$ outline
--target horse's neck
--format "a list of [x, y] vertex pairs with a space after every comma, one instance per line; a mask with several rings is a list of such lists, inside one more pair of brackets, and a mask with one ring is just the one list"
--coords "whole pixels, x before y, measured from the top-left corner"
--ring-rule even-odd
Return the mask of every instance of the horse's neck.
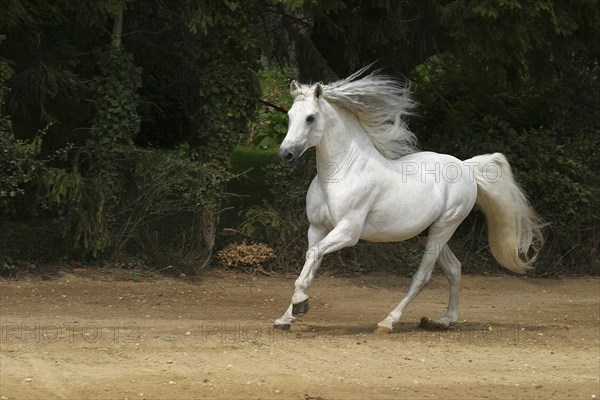
[[338, 112], [332, 109], [329, 123], [330, 127], [326, 130], [320, 143], [316, 148], [318, 171], [327, 173], [331, 173], [332, 169], [347, 170], [353, 165], [356, 160], [374, 159], [378, 157], [382, 157], [375, 148], [367, 135], [362, 129], [354, 117], [349, 115], [344, 112]]

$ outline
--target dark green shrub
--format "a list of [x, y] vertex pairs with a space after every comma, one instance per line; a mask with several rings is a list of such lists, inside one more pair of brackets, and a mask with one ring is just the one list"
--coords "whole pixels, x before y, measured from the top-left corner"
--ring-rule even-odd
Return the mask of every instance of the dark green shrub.
[[221, 203], [221, 189], [231, 176], [229, 172], [216, 164], [202, 164], [185, 146], [177, 150], [137, 150], [134, 155], [134, 166], [127, 185], [127, 191], [122, 197], [122, 204], [111, 229], [113, 246], [112, 250], [114, 259], [121, 259], [129, 254], [141, 254], [151, 261], [149, 266], [172, 266], [172, 271], [196, 272], [209, 262], [214, 243], [219, 214], [217, 206]]
[[[546, 228], [547, 241], [536, 271], [541, 274], [564, 273], [600, 273], [600, 267], [597, 249], [600, 244], [600, 177], [597, 173], [600, 168], [600, 154], [596, 149], [600, 148], [600, 69], [583, 62], [566, 67], [561, 77], [543, 86], [524, 83], [519, 86], [509, 86], [464, 72], [463, 68], [449, 60], [436, 59], [417, 70], [413, 78], [416, 97], [420, 104], [419, 115], [411, 120], [411, 126], [420, 139], [421, 148], [451, 154], [464, 159], [480, 154], [500, 151], [507, 156], [519, 181], [530, 198], [534, 207], [550, 225]], [[481, 215], [474, 214], [470, 222], [463, 225], [456, 239], [476, 233], [477, 248], [467, 247], [469, 254], [485, 247], [485, 231], [481, 230]], [[487, 262], [484, 258], [473, 260], [478, 263]]]
[[257, 117], [251, 124], [250, 129], [251, 144], [261, 149], [278, 148], [287, 133], [288, 122], [288, 118], [285, 112], [291, 106], [292, 100], [289, 91], [289, 79], [294, 76], [294, 72], [289, 68], [278, 69], [272, 68], [266, 68], [259, 73], [260, 86], [261, 86], [262, 99], [276, 106], [280, 107], [280, 110], [276, 110], [270, 106], [261, 103]]
[[263, 149], [241, 145], [237, 145], [231, 156], [231, 170], [237, 177], [230, 182], [227, 189], [230, 193], [235, 193], [236, 197], [229, 200], [230, 207], [242, 208], [262, 204], [263, 201], [272, 197], [268, 187], [263, 169], [267, 165], [278, 163], [277, 156], [277, 149]]
[[41, 135], [30, 141], [17, 140], [10, 129], [10, 122], [7, 117], [0, 121], [0, 169], [2, 173], [0, 176], [0, 209], [1, 213], [14, 214], [18, 203], [23, 200], [27, 190], [33, 186], [34, 182], [38, 177], [44, 165], [39, 158], [42, 140]]

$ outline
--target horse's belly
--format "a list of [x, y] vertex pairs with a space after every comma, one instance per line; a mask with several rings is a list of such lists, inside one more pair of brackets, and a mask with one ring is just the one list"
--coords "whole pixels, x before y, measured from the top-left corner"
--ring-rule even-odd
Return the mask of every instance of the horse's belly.
[[398, 242], [406, 240], [416, 236], [424, 230], [415, 230], [399, 232], [384, 232], [367, 228], [363, 230], [360, 239], [365, 240], [371, 242]]
[[365, 222], [361, 235], [361, 239], [373, 242], [394, 242], [407, 240], [419, 234], [429, 227], [437, 218], [439, 214], [435, 212], [420, 214], [418, 218], [408, 218], [404, 219], [387, 216], [370, 215]]

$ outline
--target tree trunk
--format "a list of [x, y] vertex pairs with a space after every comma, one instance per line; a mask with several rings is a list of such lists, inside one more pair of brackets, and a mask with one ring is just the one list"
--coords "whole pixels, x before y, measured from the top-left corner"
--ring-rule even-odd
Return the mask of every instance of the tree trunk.
[[119, 7], [116, 14], [113, 26], [112, 39], [112, 44], [114, 48], [120, 49], [122, 40], [123, 17], [124, 7], [124, 1], [120, 1], [118, 7]]

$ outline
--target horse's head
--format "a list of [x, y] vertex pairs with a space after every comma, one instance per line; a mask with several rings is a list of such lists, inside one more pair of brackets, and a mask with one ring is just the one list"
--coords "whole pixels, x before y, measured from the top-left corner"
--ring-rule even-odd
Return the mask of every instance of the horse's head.
[[308, 149], [319, 144], [322, 138], [324, 129], [324, 122], [322, 113], [320, 113], [320, 107], [323, 94], [323, 87], [318, 83], [310, 87], [298, 85], [294, 80], [290, 85], [290, 89], [294, 102], [288, 113], [289, 117], [289, 122], [288, 131], [282, 143], [278, 154], [281, 161], [284, 165], [291, 167], [297, 164], [299, 157]]

